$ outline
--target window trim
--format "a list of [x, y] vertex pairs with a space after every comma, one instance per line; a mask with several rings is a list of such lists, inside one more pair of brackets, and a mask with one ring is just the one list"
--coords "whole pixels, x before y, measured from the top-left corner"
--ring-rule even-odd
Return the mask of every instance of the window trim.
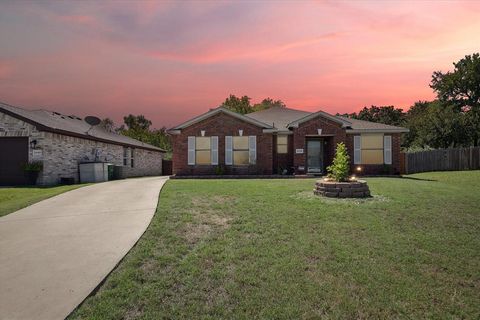
[[[232, 165], [235, 166], [246, 166], [250, 165], [250, 147], [249, 136], [233, 136], [232, 139]], [[247, 163], [243, 164], [239, 164], [235, 163], [235, 152], [246, 152], [248, 156], [247, 157]], [[241, 138], [246, 139], [246, 148], [236, 149], [235, 146], [235, 138]]]
[[[288, 135], [277, 135], [276, 148], [277, 154], [288, 154]], [[279, 152], [279, 146], [285, 146], [285, 152]], [[279, 139], [280, 137], [283, 138], [285, 138], [285, 143], [279, 143]]]
[[[194, 148], [195, 154], [195, 165], [198, 166], [202, 166], [211, 165], [212, 163], [212, 141], [210, 136], [196, 136], [195, 139], [195, 150]], [[198, 151], [208, 151], [209, 153], [209, 162], [207, 163], [198, 163], [198, 159], [197, 154]], [[209, 141], [209, 148], [198, 148], [198, 147], [197, 139], [201, 138]]]

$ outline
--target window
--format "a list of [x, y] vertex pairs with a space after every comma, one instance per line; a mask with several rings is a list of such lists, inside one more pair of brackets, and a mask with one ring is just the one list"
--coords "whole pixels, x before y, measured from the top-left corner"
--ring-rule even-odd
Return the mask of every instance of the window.
[[134, 148], [131, 148], [130, 151], [130, 164], [131, 168], [134, 168]]
[[218, 165], [218, 136], [206, 137], [201, 137], [190, 136], [188, 139], [188, 165]]
[[126, 166], [128, 165], [128, 156], [129, 152], [128, 151], [128, 147], [123, 147], [123, 165]]
[[391, 136], [385, 136], [382, 134], [362, 134], [359, 136], [354, 136], [354, 164], [391, 164]]
[[277, 136], [277, 153], [280, 154], [286, 154], [288, 151], [288, 137], [285, 135], [281, 136]]
[[249, 163], [249, 147], [248, 136], [234, 136], [233, 139], [233, 164], [236, 165], [248, 165]]
[[210, 137], [196, 137], [195, 150], [195, 159], [196, 159], [195, 163], [198, 165], [207, 165], [211, 163], [211, 141]]

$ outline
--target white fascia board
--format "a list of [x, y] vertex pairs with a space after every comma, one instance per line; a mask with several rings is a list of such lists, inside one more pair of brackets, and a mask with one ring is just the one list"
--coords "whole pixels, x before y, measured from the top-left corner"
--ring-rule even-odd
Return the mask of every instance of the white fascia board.
[[341, 124], [343, 128], [347, 127], [347, 126], [351, 125], [351, 123], [347, 121], [343, 120], [340, 119], [323, 111], [319, 111], [314, 113], [313, 113], [306, 116], [300, 119], [294, 121], [288, 124], [287, 127], [289, 127], [298, 128], [300, 124], [315, 118], [319, 116], [321, 116], [330, 120], [337, 123]]
[[218, 107], [207, 112], [183, 123], [171, 129], [170, 131], [180, 130], [190, 126], [194, 124], [204, 120], [221, 112], [225, 113], [229, 115], [238, 119], [262, 128], [272, 128], [272, 126], [241, 114], [234, 112], [222, 107]]
[[408, 133], [410, 130], [406, 128], [401, 128], [397, 129], [347, 129], [346, 132], [347, 134], [364, 133]]

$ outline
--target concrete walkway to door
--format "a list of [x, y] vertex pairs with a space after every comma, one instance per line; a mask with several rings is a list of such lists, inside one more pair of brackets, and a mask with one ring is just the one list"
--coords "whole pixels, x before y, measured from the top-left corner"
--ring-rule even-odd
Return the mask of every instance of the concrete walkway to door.
[[87, 297], [92, 291], [108, 274], [132, 247], [147, 228], [156, 210], [160, 190], [167, 179], [166, 177], [148, 177], [115, 181], [86, 186], [40, 202], [0, 218], [0, 319], [63, 319]]

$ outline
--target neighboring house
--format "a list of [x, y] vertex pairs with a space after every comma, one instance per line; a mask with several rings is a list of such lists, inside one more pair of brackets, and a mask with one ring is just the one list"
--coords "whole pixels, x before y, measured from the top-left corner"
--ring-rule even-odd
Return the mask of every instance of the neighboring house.
[[314, 113], [286, 108], [276, 107], [244, 115], [219, 107], [168, 130], [173, 136], [173, 173], [177, 175], [243, 174], [260, 175], [281, 174], [285, 172], [299, 174], [325, 174], [334, 157], [336, 145], [340, 142], [344, 142], [349, 152], [352, 172], [363, 174], [398, 174], [400, 170], [400, 141], [402, 133], [409, 131], [405, 128], [335, 116], [322, 111]]
[[106, 162], [121, 166], [121, 177], [156, 175], [162, 175], [162, 159], [165, 151], [156, 147], [122, 135], [107, 131], [100, 126], [92, 127], [79, 117], [63, 115], [59, 113], [45, 110], [27, 110], [6, 104], [0, 102], [0, 185], [20, 185], [26, 183], [26, 179], [22, 166], [29, 161], [43, 161], [43, 169], [36, 184], [45, 185], [58, 184], [62, 178], [73, 178], [75, 182], [79, 182], [79, 163], [95, 161]]

